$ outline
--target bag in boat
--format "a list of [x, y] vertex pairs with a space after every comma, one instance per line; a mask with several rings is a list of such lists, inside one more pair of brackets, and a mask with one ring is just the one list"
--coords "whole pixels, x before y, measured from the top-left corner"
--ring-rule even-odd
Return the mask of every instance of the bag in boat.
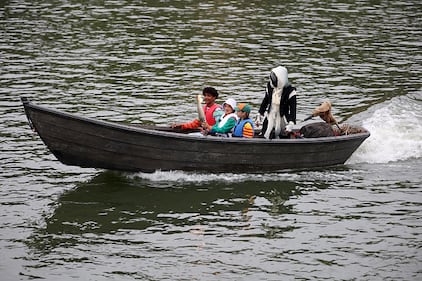
[[312, 138], [325, 137], [334, 136], [335, 135], [333, 130], [331, 126], [327, 123], [323, 122], [319, 122], [317, 123], [313, 123], [303, 126], [300, 130], [301, 135], [306, 138]]

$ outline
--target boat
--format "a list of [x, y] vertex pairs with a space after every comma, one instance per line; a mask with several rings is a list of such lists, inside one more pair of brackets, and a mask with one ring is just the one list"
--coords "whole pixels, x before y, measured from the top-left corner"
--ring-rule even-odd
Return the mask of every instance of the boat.
[[316, 168], [343, 164], [370, 134], [367, 130], [361, 127], [357, 127], [356, 133], [346, 135], [316, 138], [276, 139], [266, 139], [261, 137], [247, 138], [233, 138], [213, 136], [202, 136], [178, 132], [169, 127], [160, 126], [124, 124], [80, 116], [35, 104], [25, 97], [21, 97], [22, 102], [29, 124], [57, 159], [64, 164], [83, 167], [135, 172], [147, 172], [176, 170], [189, 171], [224, 172], [246, 172], [255, 173], [275, 171], [289, 169]]

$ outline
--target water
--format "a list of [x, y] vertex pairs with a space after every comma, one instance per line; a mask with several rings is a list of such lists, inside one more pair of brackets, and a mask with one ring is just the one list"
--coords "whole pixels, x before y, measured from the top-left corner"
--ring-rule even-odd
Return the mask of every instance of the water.
[[[4, 1], [0, 3], [0, 226], [0, 271], [2, 280], [291, 280], [420, 280], [422, 276], [421, 231], [422, 100], [421, 79], [422, 5], [417, 1], [283, 1], [115, 1]], [[322, 169], [290, 170], [268, 174], [214, 174], [181, 172], [123, 173], [66, 166], [56, 161], [27, 123], [18, 97], [26, 96], [37, 103], [95, 118], [132, 123], [152, 123], [162, 125], [195, 118], [194, 96], [205, 86], [215, 86], [221, 93], [220, 101], [228, 97], [252, 103], [254, 115], [261, 100], [269, 70], [280, 63], [288, 68], [290, 82], [299, 89], [298, 115], [301, 120], [323, 100], [330, 99], [334, 106], [334, 115], [339, 121], [364, 125], [372, 134], [344, 165]]]

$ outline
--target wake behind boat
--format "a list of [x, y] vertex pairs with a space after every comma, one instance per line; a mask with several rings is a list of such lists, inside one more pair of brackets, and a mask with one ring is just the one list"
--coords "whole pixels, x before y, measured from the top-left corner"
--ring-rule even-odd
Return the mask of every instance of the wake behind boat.
[[112, 170], [152, 172], [159, 170], [165, 171], [171, 170], [221, 172], [261, 172], [297, 168], [312, 168], [343, 164], [369, 135], [368, 131], [360, 127], [354, 127], [351, 134], [331, 137], [288, 139], [268, 139], [256, 137], [251, 139], [243, 138], [233, 138], [210, 136], [203, 137], [177, 132], [170, 128], [154, 126], [127, 125], [84, 117], [33, 104], [25, 97], [21, 98], [30, 125], [38, 134], [49, 149], [59, 161], [65, 164], [83, 167], [108, 169]]

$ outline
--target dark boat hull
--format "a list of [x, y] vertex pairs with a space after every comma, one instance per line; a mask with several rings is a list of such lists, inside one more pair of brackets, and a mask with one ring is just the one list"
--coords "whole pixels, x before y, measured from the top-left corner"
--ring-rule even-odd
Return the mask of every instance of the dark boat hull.
[[83, 167], [100, 168], [115, 170], [152, 172], [156, 170], [171, 170], [225, 172], [254, 172], [275, 171], [284, 169], [320, 167], [343, 164], [369, 135], [367, 131], [347, 136], [329, 137], [309, 139], [288, 139], [268, 140], [260, 138], [248, 139], [212, 137], [200, 137], [168, 131], [163, 128], [154, 130], [140, 127], [130, 126], [87, 118], [51, 109], [33, 104], [23, 97], [22, 99], [26, 114], [31, 125], [58, 160], [65, 164]]

